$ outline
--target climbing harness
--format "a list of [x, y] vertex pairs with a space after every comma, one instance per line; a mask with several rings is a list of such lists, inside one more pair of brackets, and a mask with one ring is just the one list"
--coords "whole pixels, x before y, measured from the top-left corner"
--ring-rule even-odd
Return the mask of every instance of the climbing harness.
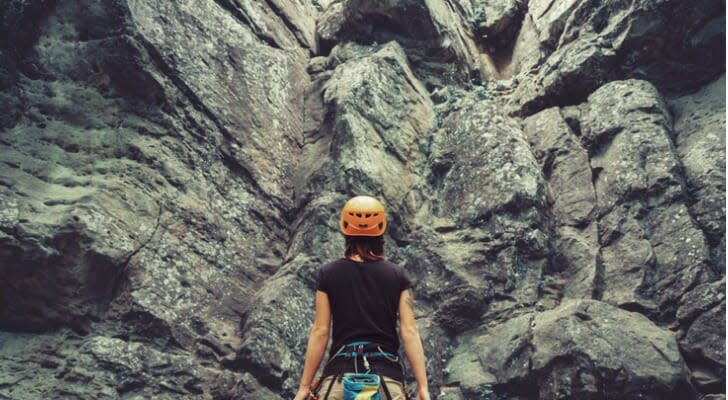
[[[354, 367], [355, 373], [358, 373], [358, 358], [361, 357], [364, 368], [368, 372], [370, 369], [369, 359], [381, 357], [393, 362], [398, 363], [399, 361], [399, 357], [391, 353], [383, 351], [380, 345], [371, 343], [366, 341], [361, 341], [359, 342], [355, 342], [342, 346], [334, 355], [329, 362], [337, 357], [350, 358], [354, 359]], [[378, 351], [365, 351], [365, 348], [370, 348], [373, 347]], [[349, 348], [353, 348], [355, 351], [343, 351]]]
[[[318, 397], [318, 387], [321, 381], [317, 382], [309, 400], [327, 400], [335, 380], [343, 381], [344, 393], [344, 400], [382, 400], [379, 391], [380, 386], [387, 400], [393, 399], [383, 377], [371, 372], [370, 359], [381, 358], [400, 364], [404, 374], [404, 368], [397, 355], [384, 351], [379, 344], [364, 341], [360, 341], [344, 345], [327, 361], [326, 365], [338, 358], [353, 359], [355, 373], [347, 373], [334, 375], [330, 381], [323, 398]], [[359, 360], [360, 358], [365, 371], [359, 372]]]

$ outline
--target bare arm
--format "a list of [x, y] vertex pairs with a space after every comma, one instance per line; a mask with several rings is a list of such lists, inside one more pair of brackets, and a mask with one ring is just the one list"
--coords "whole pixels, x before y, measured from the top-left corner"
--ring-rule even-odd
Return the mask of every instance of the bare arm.
[[299, 388], [299, 394], [304, 393], [307, 395], [311, 387], [312, 382], [316, 372], [322, 359], [328, 342], [331, 317], [330, 305], [328, 295], [324, 292], [320, 291], [316, 291], [315, 300], [315, 315], [308, 342], [305, 364]]
[[400, 333], [406, 354], [410, 363], [418, 388], [418, 398], [422, 399], [429, 398], [427, 376], [425, 364], [425, 358], [420, 336], [416, 325], [414, 313], [414, 298], [411, 289], [401, 292], [399, 305], [400, 325]]

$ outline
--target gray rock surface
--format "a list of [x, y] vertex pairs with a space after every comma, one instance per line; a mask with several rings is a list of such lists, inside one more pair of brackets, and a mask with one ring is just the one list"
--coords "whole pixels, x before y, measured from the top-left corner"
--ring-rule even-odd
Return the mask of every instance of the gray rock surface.
[[636, 1], [613, 1], [601, 3], [574, 1], [537, 0], [530, 2], [519, 42], [515, 47], [513, 60], [519, 64], [513, 67], [513, 71], [534, 75], [517, 88], [513, 96], [514, 112], [528, 115], [550, 106], [572, 104], [585, 98], [594, 90], [611, 80], [630, 78], [649, 80], [662, 90], [669, 92], [697, 89], [718, 77], [724, 68], [721, 61], [725, 55], [723, 44], [725, 37], [724, 19], [725, 5], [708, 0], [697, 3], [679, 0], [663, 1], [650, 0]]
[[[135, 2], [129, 9], [144, 43], [153, 47], [162, 65], [176, 71], [177, 84], [189, 90], [203, 106], [203, 109], [224, 134], [224, 141], [220, 143], [222, 154], [260, 185], [265, 194], [280, 202], [290, 201], [286, 179], [291, 174], [293, 162], [301, 144], [302, 97], [306, 82], [305, 66], [306, 62], [303, 52], [296, 48], [286, 51], [271, 48], [259, 42], [250, 28], [240, 23], [214, 3], [192, 8], [182, 3], [172, 5], [167, 2]], [[179, 18], [166, 25], [159, 25], [156, 21], [161, 16]], [[205, 25], [193, 22], [203, 14]], [[278, 144], [274, 149], [270, 145], [270, 140]], [[184, 40], [187, 46], [178, 46]]]
[[[443, 306], [463, 303], [457, 297], [468, 298], [478, 306], [482, 314], [487, 308], [491, 298], [505, 300], [503, 307], [510, 308], [515, 304], [534, 303], [538, 297], [538, 285], [546, 254], [546, 231], [544, 215], [546, 196], [543, 178], [518, 125], [503, 116], [503, 110], [494, 102], [469, 96], [457, 100], [454, 111], [443, 117], [440, 130], [433, 137], [430, 156], [431, 184], [440, 191], [435, 192], [431, 207], [435, 216], [422, 224], [434, 228], [435, 240], [443, 242], [439, 256], [445, 270], [451, 269], [468, 290], [458, 291], [446, 290], [446, 297], [457, 296], [444, 302]], [[478, 314], [459, 312], [445, 308], [440, 311], [449, 319], [462, 315], [474, 317]], [[458, 324], [443, 324], [458, 329]], [[427, 240], [423, 248], [432, 247]]]
[[677, 315], [682, 327], [678, 340], [681, 350], [687, 359], [692, 361], [695, 366], [692, 376], [693, 380], [697, 386], [711, 392], [720, 392], [725, 386], [725, 320], [726, 316], [725, 299], [725, 277], [722, 280], [698, 286], [683, 296]]
[[318, 19], [317, 34], [322, 47], [322, 53], [327, 54], [337, 43], [351, 41], [366, 45], [379, 44], [395, 40], [405, 46], [427, 54], [427, 58], [435, 61], [452, 63], [454, 72], [462, 79], [469, 79], [471, 75], [479, 77], [481, 58], [476, 44], [473, 39], [469, 19], [472, 9], [470, 3], [451, 0], [395, 0], [389, 1], [367, 0], [345, 0], [329, 3]]
[[690, 288], [709, 279], [709, 254], [704, 234], [698, 227], [685, 204], [684, 181], [672, 139], [670, 115], [658, 91], [649, 83], [642, 81], [615, 81], [594, 92], [582, 109], [579, 121], [582, 139], [591, 155], [590, 161], [596, 194], [601, 247], [598, 262], [603, 270], [602, 299], [621, 306], [633, 306], [662, 312], [674, 312], [672, 305]]
[[[82, 337], [57, 344], [63, 359], [76, 355], [87, 360], [82, 368], [103, 371], [98, 390], [108, 396], [174, 398], [182, 396], [225, 397], [234, 390], [241, 375], [223, 367], [218, 359], [232, 352], [241, 314], [262, 281], [278, 266], [285, 248], [284, 205], [291, 203], [288, 169], [280, 157], [300, 149], [306, 54], [298, 48], [290, 51], [264, 47], [248, 30], [223, 9], [211, 3], [206, 11], [181, 4], [102, 2], [63, 3], [46, 9], [48, 17], [37, 21], [37, 38], [15, 63], [25, 65], [15, 84], [22, 94], [23, 115], [2, 132], [1, 239], [0, 326], [6, 331], [49, 332], [66, 327]], [[136, 364], [140, 374], [128, 389], [124, 370], [97, 360], [92, 353], [97, 335], [134, 359], [173, 348], [181, 357], [169, 359], [170, 369], [155, 375], [151, 364]], [[68, 396], [90, 397], [90, 392], [74, 383], [80, 378], [41, 368], [36, 380], [21, 379], [12, 390], [53, 398], [61, 387]], [[199, 381], [186, 388], [183, 382], [165, 390], [164, 382], [193, 367], [200, 369]], [[266, 135], [278, 137], [278, 159], [254, 154], [262, 148], [254, 143]], [[240, 394], [256, 391], [257, 380], [250, 378]], [[216, 382], [217, 373], [230, 377], [227, 383]], [[201, 45], [217, 38], [220, 46]], [[14, 344], [7, 344], [2, 354], [13, 351]], [[11, 370], [18, 371], [16, 361], [9, 361]], [[188, 47], [177, 44], [189, 36]], [[245, 150], [232, 150], [243, 141]], [[208, 349], [195, 356], [197, 346]]]
[[694, 94], [674, 99], [670, 104], [674, 117], [675, 144], [684, 168], [687, 188], [690, 201], [689, 210], [705, 234], [710, 247], [717, 273], [725, 274], [725, 125], [725, 75]]
[[[36, 335], [3, 333], [0, 337], [0, 346], [3, 351], [3, 362], [0, 368], [0, 383], [3, 389], [3, 396], [14, 399], [49, 398], [87, 398], [106, 399], [125, 398], [134, 399], [151, 398], [170, 399], [190, 397], [205, 399], [237, 397], [244, 398], [251, 394], [249, 389], [254, 381], [250, 375], [214, 368], [218, 363], [209, 347], [200, 344], [197, 351], [185, 352], [178, 348], [156, 349], [142, 343], [104, 336], [92, 336], [82, 337], [72, 332], [60, 331], [53, 334]], [[275, 395], [264, 389], [258, 393], [265, 399]]]
[[317, 53], [317, 44], [315, 32], [315, 20], [316, 10], [312, 2], [299, 0], [289, 1], [274, 0], [263, 2], [258, 2], [246, 0], [215, 0], [216, 4], [245, 25], [248, 31], [252, 33], [261, 43], [274, 48], [293, 49], [305, 48], [312, 53]]
[[579, 137], [573, 131], [558, 108], [551, 108], [524, 120], [524, 131], [544, 173], [549, 183], [550, 192], [553, 199], [552, 211], [555, 219], [560, 224], [571, 226], [580, 226], [594, 219], [596, 196], [592, 182], [592, 172], [588, 169], [589, 157], [587, 150], [582, 145]]
[[486, 1], [480, 0], [472, 2], [472, 14], [471, 19], [476, 37], [480, 37], [480, 41], [489, 45], [493, 51], [507, 46], [513, 42], [520, 26], [519, 20], [523, 17], [521, 8], [524, 3], [516, 0]]
[[596, 205], [596, 197], [588, 151], [582, 145], [579, 137], [573, 131], [558, 108], [551, 108], [524, 119], [524, 131], [548, 184], [548, 191], [551, 202], [551, 213], [554, 223], [552, 241], [557, 250], [558, 257], [552, 265], [554, 271], [561, 281], [565, 297], [582, 298], [591, 298], [597, 289], [597, 255], [599, 248], [599, 238], [597, 230]]
[[577, 107], [547, 109], [524, 120], [524, 130], [531, 143], [548, 183], [554, 221], [554, 244], [559, 250], [554, 269], [563, 282], [567, 297], [596, 297], [619, 306], [638, 309], [670, 319], [682, 294], [713, 276], [706, 233], [696, 221], [700, 218], [691, 209], [682, 168], [682, 160], [675, 148], [672, 118], [660, 93], [646, 81], [615, 81], [594, 92], [585, 103]]
[[541, 313], [526, 314], [463, 341], [454, 352], [454, 356], [448, 365], [450, 382], [459, 382], [465, 398], [485, 398], [492, 393], [492, 398], [520, 398], [577, 399], [606, 398], [639, 399], [694, 398], [687, 381], [686, 366], [680, 355], [675, 338], [669, 333], [655, 326], [645, 317], [639, 314], [624, 311], [594, 300], [568, 300], [557, 308]]
[[725, 52], [725, 4], [713, 1], [327, 0], [266, 1], [0, 0], [0, 398], [198, 399], [290, 399], [299, 381], [312, 314], [314, 280], [319, 267], [343, 253], [336, 222], [342, 203], [353, 194], [378, 195], [388, 209], [387, 253], [412, 276], [432, 395], [445, 399], [674, 399], [725, 398]]

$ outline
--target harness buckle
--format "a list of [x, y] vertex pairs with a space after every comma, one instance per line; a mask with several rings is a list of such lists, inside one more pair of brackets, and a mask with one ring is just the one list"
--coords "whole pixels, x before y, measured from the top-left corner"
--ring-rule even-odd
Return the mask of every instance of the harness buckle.
[[356, 355], [354, 358], [354, 362], [355, 372], [358, 373], [358, 364], [357, 362], [359, 357], [362, 357], [364, 361], [364, 365], [367, 372], [369, 372], [369, 364], [366, 358], [366, 354], [364, 352], [364, 343], [358, 343], [356, 346]]

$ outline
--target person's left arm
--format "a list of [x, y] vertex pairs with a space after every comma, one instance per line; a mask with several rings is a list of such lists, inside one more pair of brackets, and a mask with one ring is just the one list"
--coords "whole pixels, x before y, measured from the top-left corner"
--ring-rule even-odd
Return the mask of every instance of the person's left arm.
[[330, 329], [331, 315], [330, 302], [327, 294], [317, 289], [315, 297], [315, 315], [308, 342], [305, 362], [298, 392], [294, 400], [302, 400], [306, 399], [311, 389], [313, 379], [322, 359], [328, 343]]

